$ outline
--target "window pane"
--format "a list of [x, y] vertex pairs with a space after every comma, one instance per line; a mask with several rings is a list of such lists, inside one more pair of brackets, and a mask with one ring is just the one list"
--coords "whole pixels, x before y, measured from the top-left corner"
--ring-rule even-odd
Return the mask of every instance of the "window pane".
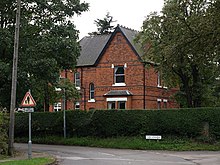
[[114, 73], [119, 74], [124, 74], [124, 67], [117, 67], [116, 70], [116, 72]]
[[90, 99], [94, 99], [94, 92], [90, 92]]
[[157, 102], [158, 106], [158, 109], [161, 109], [161, 102], [159, 101]]
[[119, 101], [118, 104], [118, 109], [126, 109], [126, 102], [122, 101]]
[[55, 103], [53, 108], [55, 112], [56, 111], [61, 111], [61, 103], [59, 102], [57, 103]]
[[159, 71], [157, 74], [157, 86], [161, 86], [161, 75]]
[[92, 82], [90, 85], [90, 99], [94, 99], [94, 84]]
[[116, 76], [116, 83], [124, 83], [125, 82], [125, 78], [124, 75], [122, 76]]
[[80, 104], [81, 103], [77, 102], [75, 104], [75, 109], [80, 109]]
[[80, 87], [80, 74], [81, 73], [77, 72], [75, 74], [75, 85], [76, 87]]
[[94, 90], [94, 84], [90, 84], [90, 90]]
[[124, 67], [120, 66], [121, 67], [115, 67], [115, 73], [114, 77], [115, 83], [124, 83], [125, 82]]
[[108, 109], [115, 109], [115, 102], [108, 102]]

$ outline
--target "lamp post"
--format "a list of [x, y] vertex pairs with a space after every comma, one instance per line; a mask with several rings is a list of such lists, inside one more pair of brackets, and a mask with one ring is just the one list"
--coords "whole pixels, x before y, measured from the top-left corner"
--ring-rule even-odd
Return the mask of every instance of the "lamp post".
[[60, 92], [62, 92], [61, 110], [63, 111], [63, 134], [65, 139], [66, 137], [66, 114], [65, 110], [66, 108], [65, 104], [66, 100], [65, 93], [65, 88], [60, 89], [62, 88], [55, 88], [55, 91]]
[[63, 129], [64, 133], [63, 131], [64, 134], [64, 138], [66, 138], [66, 115], [65, 108], [66, 110], [65, 104], [66, 100], [65, 102], [65, 88], [63, 88], [62, 92], [63, 91], [62, 99], [62, 103], [63, 117], [63, 127], [64, 131]]

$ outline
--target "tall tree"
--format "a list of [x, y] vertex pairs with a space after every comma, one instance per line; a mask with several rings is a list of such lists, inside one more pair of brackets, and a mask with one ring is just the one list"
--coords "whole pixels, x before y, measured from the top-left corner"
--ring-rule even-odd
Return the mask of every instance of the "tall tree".
[[[18, 105], [28, 88], [31, 88], [33, 96], [35, 97], [39, 106], [46, 105], [46, 111], [49, 108], [50, 96], [48, 91], [57, 84], [60, 70], [64, 70], [73, 69], [76, 64], [76, 59], [78, 58], [80, 51], [80, 47], [78, 41], [78, 30], [76, 30], [72, 17], [76, 14], [80, 14], [88, 9], [88, 3], [80, 3], [80, 0], [43, 0], [45, 1], [37, 0], [23, 0], [21, 8], [20, 46], [19, 48], [18, 75]], [[15, 0], [0, 1], [0, 32], [2, 40], [0, 42], [0, 61], [1, 65], [0, 70], [1, 71], [0, 77], [4, 77], [0, 81], [0, 91], [4, 91], [6, 94], [10, 92], [10, 83], [11, 62], [13, 49], [13, 37], [15, 21]], [[0, 100], [1, 106], [8, 106], [9, 104], [8, 96], [6, 96]]]
[[103, 19], [98, 19], [93, 22], [95, 23], [97, 27], [97, 31], [95, 32], [89, 33], [89, 35], [98, 35], [109, 34], [114, 30], [114, 26], [112, 26], [112, 23], [115, 22], [117, 22], [113, 20], [113, 15], [112, 17], [108, 11], [107, 13]]
[[220, 3], [216, 0], [197, 0], [193, 1], [187, 0], [166, 0], [162, 12], [159, 14], [155, 13], [151, 13], [143, 23], [143, 28], [137, 39], [143, 46], [145, 53], [145, 60], [151, 60], [159, 64], [157, 69], [162, 72], [165, 83], [170, 86], [179, 86], [180, 90], [179, 95], [181, 99], [181, 103], [188, 107], [194, 107], [207, 106], [207, 95], [209, 88], [216, 80], [219, 74], [219, 56], [220, 40], [219, 36], [220, 32], [220, 19], [219, 15]]

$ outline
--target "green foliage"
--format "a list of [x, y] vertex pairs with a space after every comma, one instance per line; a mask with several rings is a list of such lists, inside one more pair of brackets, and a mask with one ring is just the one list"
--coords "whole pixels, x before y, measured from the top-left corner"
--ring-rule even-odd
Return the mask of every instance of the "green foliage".
[[9, 118], [8, 114], [0, 107], [0, 155], [3, 154], [7, 154], [8, 146], [7, 147], [8, 138], [7, 131], [8, 133]]
[[[204, 122], [209, 123], [209, 134], [212, 139], [220, 139], [220, 108], [200, 108], [198, 109], [190, 109], [168, 110], [126, 110], [128, 111], [120, 110], [113, 110], [109, 111], [105, 110], [88, 111], [66, 111], [66, 119], [67, 133], [68, 137], [77, 136], [111, 137], [128, 136], [137, 136], [154, 135], [171, 136], [193, 138], [199, 137], [203, 135], [203, 126]], [[33, 136], [39, 136], [56, 135], [63, 136], [63, 112], [55, 112], [53, 113], [32, 113], [32, 130]], [[24, 113], [16, 114], [15, 135], [17, 137], [21, 136], [22, 137], [28, 136], [28, 114]]]
[[[66, 89], [65, 90], [65, 99], [67, 100], [71, 100], [78, 99], [80, 97], [80, 93], [79, 92], [76, 88], [74, 83], [72, 83], [69, 79], [66, 78], [62, 79], [61, 79], [58, 85], [56, 86], [62, 90]], [[64, 91], [60, 91], [62, 92], [57, 92], [57, 97], [58, 99], [62, 98], [63, 94]]]
[[219, 39], [220, 30], [219, 1], [215, 0], [196, 0], [192, 1], [184, 0], [166, 0], [161, 14], [151, 13], [143, 23], [143, 29], [140, 33], [137, 39], [143, 46], [145, 54], [145, 60], [153, 61], [158, 64], [157, 69], [162, 72], [162, 76], [166, 85], [173, 87], [180, 86], [180, 91], [179, 96], [186, 106], [187, 107], [214, 106], [218, 105], [214, 103], [209, 104], [213, 91], [209, 90], [211, 86], [215, 85], [216, 79], [219, 75], [219, 62], [220, 58], [219, 51], [220, 50]]
[[[88, 3], [82, 3], [78, 0], [71, 0], [67, 2], [63, 0], [46, 0], [42, 1], [34, 0], [23, 0], [21, 6], [21, 21], [19, 46], [18, 69], [17, 98], [17, 105], [19, 105], [25, 93], [31, 88], [32, 94], [37, 102], [37, 106], [41, 107], [45, 106], [48, 110], [52, 85], [53, 87], [53, 91], [58, 79], [60, 70], [65, 69], [74, 69], [78, 57], [80, 53], [80, 48], [78, 40], [78, 29], [77, 31], [71, 18], [75, 15], [79, 15], [83, 12], [88, 10]], [[11, 84], [11, 76], [12, 61], [14, 37], [15, 21], [16, 1], [13, 0], [0, 1], [0, 82], [0, 92], [5, 93], [5, 97], [0, 96], [0, 106], [9, 107]]]
[[98, 31], [96, 32], [89, 33], [89, 35], [97, 35], [110, 34], [113, 30], [114, 26], [110, 25], [114, 22], [115, 22], [117, 21], [113, 21], [113, 17], [111, 16], [109, 12], [107, 12], [106, 16], [102, 19], [98, 19], [93, 22], [96, 24], [97, 28]]
[[[215, 151], [219, 151], [220, 149], [220, 144], [216, 143], [212, 145], [205, 143], [199, 143], [192, 140], [186, 138], [170, 137], [162, 137], [162, 140], [158, 141], [154, 140], [146, 140], [144, 136], [130, 137], [114, 137], [108, 138], [86, 137], [75, 137], [65, 138], [54, 136], [41, 137], [43, 136], [39, 137], [33, 137], [33, 142], [39, 144], [50, 144], [65, 145], [86, 146], [96, 147], [113, 148], [127, 149], [158, 150], [163, 150], [184, 151], [196, 151], [203, 150], [208, 151], [206, 150]], [[26, 142], [29, 140], [26, 138], [17, 138], [17, 141], [22, 142]]]
[[40, 158], [35, 158], [23, 160], [15, 160], [3, 162], [0, 164], [5, 165], [38, 165], [53, 164], [55, 162], [54, 158], [50, 157], [38, 157]]

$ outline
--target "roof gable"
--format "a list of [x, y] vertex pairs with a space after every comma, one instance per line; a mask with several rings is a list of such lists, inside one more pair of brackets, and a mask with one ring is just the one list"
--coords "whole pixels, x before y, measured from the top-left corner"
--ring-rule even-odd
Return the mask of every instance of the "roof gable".
[[137, 31], [123, 27], [118, 25], [115, 29], [113, 33], [108, 35], [101, 35], [91, 36], [85, 37], [80, 41], [81, 51], [80, 55], [77, 61], [77, 66], [92, 66], [98, 64], [99, 61], [102, 56], [117, 32], [121, 32], [125, 38], [132, 49], [141, 61], [141, 58], [142, 54], [140, 47], [133, 41], [136, 36], [138, 33]]

